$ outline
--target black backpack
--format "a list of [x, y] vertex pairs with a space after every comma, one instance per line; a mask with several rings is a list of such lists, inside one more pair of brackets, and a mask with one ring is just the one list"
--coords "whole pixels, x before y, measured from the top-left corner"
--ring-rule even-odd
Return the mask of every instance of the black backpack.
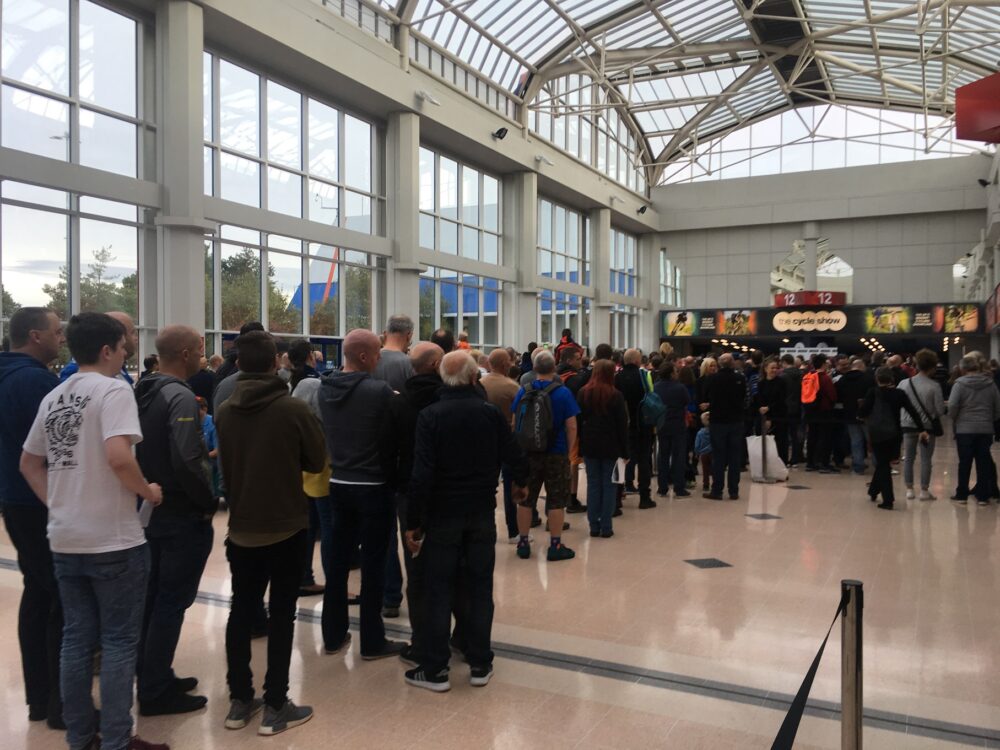
[[870, 439], [872, 443], [880, 443], [896, 441], [900, 440], [900, 432], [897, 426], [897, 419], [892, 406], [884, 396], [882, 388], [878, 388], [876, 394], [872, 410], [866, 420]]
[[515, 424], [515, 436], [522, 449], [529, 453], [545, 453], [553, 446], [555, 435], [555, 429], [551, 397], [552, 392], [564, 385], [557, 379], [544, 388], [538, 389], [528, 386], [518, 403]]

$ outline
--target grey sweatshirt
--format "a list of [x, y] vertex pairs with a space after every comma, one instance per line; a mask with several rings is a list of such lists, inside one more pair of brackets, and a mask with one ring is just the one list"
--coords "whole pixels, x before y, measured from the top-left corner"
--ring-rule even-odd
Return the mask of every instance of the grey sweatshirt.
[[913, 377], [903, 381], [899, 384], [898, 388], [906, 393], [911, 403], [923, 419], [923, 425], [916, 425], [913, 419], [904, 409], [901, 413], [901, 427], [905, 430], [929, 430], [934, 417], [941, 418], [946, 412], [941, 386], [938, 382], [921, 373]]
[[1000, 393], [990, 375], [970, 374], [957, 379], [951, 391], [948, 408], [954, 424], [955, 434], [993, 434], [995, 421], [1000, 418]]

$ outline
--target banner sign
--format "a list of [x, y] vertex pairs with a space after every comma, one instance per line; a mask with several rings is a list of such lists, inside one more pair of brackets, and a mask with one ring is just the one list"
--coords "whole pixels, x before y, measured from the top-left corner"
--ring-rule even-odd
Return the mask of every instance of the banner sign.
[[991, 310], [985, 311], [981, 305], [974, 303], [960, 303], [929, 305], [886, 305], [799, 309], [752, 308], [712, 310], [660, 311], [660, 335], [667, 337], [720, 337], [772, 336], [825, 332], [851, 335], [934, 334], [979, 333], [987, 322], [992, 327], [1000, 322], [1000, 296], [998, 293]]

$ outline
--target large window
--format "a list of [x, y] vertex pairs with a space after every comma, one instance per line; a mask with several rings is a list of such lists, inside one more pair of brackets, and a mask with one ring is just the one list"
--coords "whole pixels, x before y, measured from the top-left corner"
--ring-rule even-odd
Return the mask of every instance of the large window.
[[[539, 314], [538, 343], [543, 344], [556, 344], [560, 339], [563, 330], [567, 328], [572, 329], [574, 340], [586, 347], [589, 342], [590, 300], [584, 297], [544, 289], [539, 296]], [[527, 342], [518, 342], [522, 345]]]
[[589, 218], [583, 214], [545, 199], [540, 199], [538, 203], [538, 275], [584, 285], [590, 284], [589, 252]]
[[139, 254], [144, 235], [136, 206], [81, 196], [61, 191], [31, 186], [7, 180], [2, 182], [0, 212], [0, 315], [5, 325], [11, 314], [24, 305], [48, 307], [66, 322], [72, 314], [85, 311], [102, 312], [117, 310], [127, 312], [139, 325]]
[[638, 313], [636, 308], [631, 306], [617, 304], [612, 307], [610, 314], [611, 345], [617, 349], [621, 349], [638, 346], [640, 342], [638, 332]]
[[419, 168], [420, 246], [492, 264], [502, 263], [500, 183], [498, 178], [425, 148], [421, 148], [419, 154]]
[[756, 176], [967, 155], [981, 151], [981, 143], [954, 140], [952, 120], [939, 116], [855, 106], [819, 105], [791, 110], [734, 131], [722, 138], [707, 142], [692, 150], [690, 156], [665, 167], [661, 183], [676, 183]]
[[2, 146], [133, 177], [140, 176], [139, 140], [144, 124], [137, 84], [141, 47], [140, 24], [134, 19], [87, 0], [3, 0], [0, 81], [0, 142]]
[[611, 265], [610, 280], [610, 292], [628, 296], [637, 296], [638, 256], [637, 239], [634, 235], [612, 228], [610, 235]]
[[451, 270], [429, 267], [420, 277], [419, 339], [427, 341], [436, 328], [444, 328], [457, 334], [463, 331], [468, 333], [470, 345], [486, 349], [495, 347], [501, 344], [500, 313], [502, 282], [493, 278], [464, 274]]
[[659, 259], [659, 300], [660, 304], [679, 307], [683, 306], [682, 287], [682, 273], [680, 267], [675, 265], [668, 257], [666, 248], [661, 248]]
[[204, 56], [204, 133], [205, 193], [230, 201], [369, 234], [383, 234], [384, 195], [381, 134], [370, 123], [230, 61], [207, 52]]
[[206, 321], [209, 332], [229, 332], [238, 330], [247, 321], [261, 320], [271, 333], [342, 336], [354, 328], [375, 329], [380, 323], [376, 316], [385, 260], [369, 254], [231, 226], [222, 226], [219, 241], [206, 243]]

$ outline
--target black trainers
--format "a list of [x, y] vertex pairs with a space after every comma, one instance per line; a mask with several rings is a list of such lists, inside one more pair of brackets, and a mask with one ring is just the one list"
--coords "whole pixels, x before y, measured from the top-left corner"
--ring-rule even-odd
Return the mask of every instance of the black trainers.
[[310, 720], [314, 714], [312, 707], [306, 706], [297, 706], [290, 700], [286, 700], [283, 706], [278, 710], [265, 705], [263, 718], [258, 731], [258, 735], [269, 736], [277, 734], [300, 725]]
[[408, 644], [400, 651], [399, 656], [400, 660], [405, 664], [412, 667], [416, 667], [419, 666], [419, 662], [416, 657], [412, 644]]
[[225, 720], [225, 729], [238, 730], [246, 727], [252, 717], [261, 711], [264, 706], [263, 700], [259, 698], [255, 698], [250, 701], [232, 700], [229, 712]]
[[333, 647], [325, 647], [325, 653], [328, 655], [336, 655], [349, 648], [352, 641], [352, 636], [350, 632], [347, 632], [344, 638], [340, 643], [340, 644]]
[[379, 650], [368, 654], [362, 653], [362, 659], [371, 661], [390, 657], [399, 656], [408, 644], [405, 642], [386, 639]]
[[404, 675], [405, 682], [412, 686], [421, 688], [440, 693], [449, 691], [451, 687], [449, 679], [449, 674], [447, 669], [443, 669], [435, 674], [431, 674], [421, 667], [406, 671]]
[[482, 687], [488, 684], [493, 675], [493, 670], [492, 665], [486, 665], [488, 666], [471, 667], [470, 676], [470, 685], [477, 687]]
[[388, 619], [393, 619], [398, 618], [400, 614], [400, 610], [399, 606], [383, 606], [382, 613], [382, 617]]
[[584, 513], [587, 509], [587, 505], [583, 504], [578, 500], [571, 500], [569, 504], [566, 509], [566, 513], [573, 514]]
[[547, 561], [559, 561], [571, 559], [575, 557], [575, 552], [561, 543], [555, 546], [550, 544], [547, 554]]
[[657, 506], [656, 502], [648, 498], [644, 500], [641, 500], [638, 506], [639, 509], [651, 509]]
[[188, 693], [194, 690], [198, 684], [198, 679], [194, 677], [189, 677], [183, 678], [175, 677], [172, 686], [174, 691], [180, 693]]
[[139, 701], [139, 714], [146, 717], [151, 716], [182, 714], [196, 711], [205, 707], [207, 703], [207, 697], [175, 692], [169, 689], [166, 693], [152, 700]]

